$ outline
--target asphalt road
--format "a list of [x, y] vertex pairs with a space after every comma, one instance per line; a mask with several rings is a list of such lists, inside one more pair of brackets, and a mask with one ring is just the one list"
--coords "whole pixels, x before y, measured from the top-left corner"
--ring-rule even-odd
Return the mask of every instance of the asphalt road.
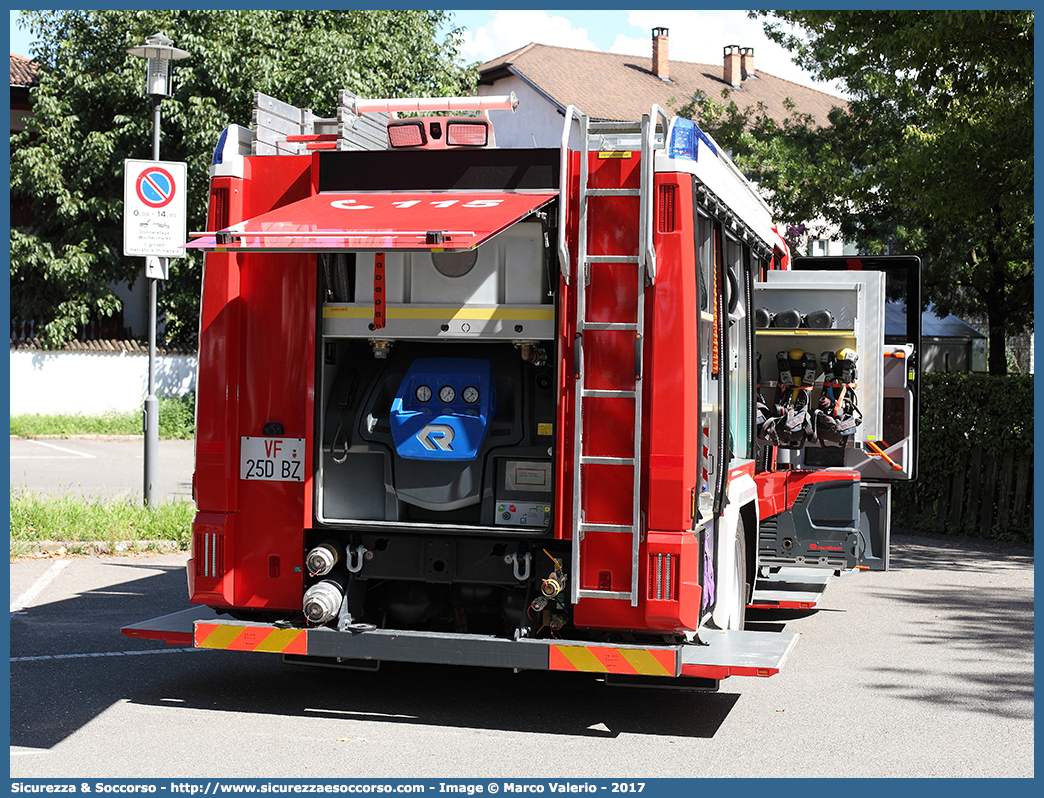
[[[144, 442], [142, 437], [113, 439], [81, 437], [66, 439], [51, 439], [29, 440], [12, 437], [10, 441], [10, 476], [12, 488], [51, 496], [64, 495], [109, 498], [118, 497], [141, 499], [144, 494]], [[157, 454], [157, 477], [155, 492], [157, 502], [175, 498], [191, 500], [191, 482], [194, 465], [194, 446], [192, 440], [160, 440]]]
[[832, 582], [818, 611], [784, 616], [759, 615], [755, 627], [802, 633], [782, 673], [767, 679], [732, 677], [716, 695], [607, 687], [587, 675], [385, 663], [377, 674], [283, 665], [276, 655], [173, 648], [121, 636], [119, 626], [185, 608], [184, 555], [23, 561], [11, 563], [11, 777], [145, 777], [162, 778], [279, 777], [840, 777], [915, 776], [996, 777], [1034, 775], [1033, 551], [993, 547], [983, 542], [894, 537], [890, 572], [860, 572]]

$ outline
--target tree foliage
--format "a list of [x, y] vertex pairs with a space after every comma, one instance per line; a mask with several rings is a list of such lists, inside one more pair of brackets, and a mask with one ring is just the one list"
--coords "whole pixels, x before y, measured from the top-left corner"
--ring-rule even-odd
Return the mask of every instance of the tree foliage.
[[698, 98], [687, 110], [734, 152], [738, 165], [769, 189], [774, 210], [785, 224], [809, 223], [820, 217], [868, 255], [892, 249], [922, 255], [924, 296], [943, 312], [987, 317], [989, 329], [989, 369], [994, 374], [1006, 373], [1005, 337], [1032, 327], [1033, 231], [1033, 11], [790, 11], [764, 13], [768, 35], [794, 53], [795, 61], [819, 79], [841, 81], [850, 100], [830, 115], [830, 126], [818, 128], [796, 112], [782, 124], [768, 118], [760, 108], [739, 108], [729, 93], [722, 99]]
[[[11, 232], [11, 318], [43, 321], [46, 341], [53, 346], [72, 338], [89, 318], [109, 316], [120, 308], [112, 284], [139, 278], [144, 260], [122, 256], [123, 160], [152, 156], [152, 102], [143, 96], [144, 61], [125, 52], [155, 33], [164, 33], [191, 56], [176, 64], [174, 96], [162, 102], [161, 160], [188, 162], [189, 230], [205, 229], [209, 161], [219, 132], [229, 123], [250, 124], [253, 92], [260, 91], [323, 116], [334, 116], [338, 89], [347, 88], [363, 96], [437, 96], [458, 94], [474, 85], [475, 73], [457, 62], [460, 29], [439, 33], [450, 17], [446, 12], [418, 10], [248, 11], [167, 10], [69, 11], [24, 11], [19, 21], [30, 29], [38, 43], [32, 56], [43, 65], [39, 87], [33, 90], [34, 113], [24, 133], [12, 138], [11, 195], [28, 197], [33, 213], [32, 226]], [[160, 305], [169, 341], [189, 342], [195, 337], [202, 257], [194, 254], [170, 262], [170, 279], [161, 286]]]

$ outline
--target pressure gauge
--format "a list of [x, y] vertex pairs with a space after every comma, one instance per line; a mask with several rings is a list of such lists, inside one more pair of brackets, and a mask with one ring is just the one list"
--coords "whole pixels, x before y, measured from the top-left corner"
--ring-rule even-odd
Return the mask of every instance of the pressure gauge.
[[424, 403], [428, 402], [432, 396], [432, 391], [430, 387], [426, 385], [421, 385], [416, 389], [415, 396], [419, 402]]
[[441, 387], [439, 394], [440, 399], [444, 404], [448, 404], [452, 402], [456, 395], [454, 389], [449, 385]]
[[479, 398], [479, 391], [474, 386], [467, 386], [462, 393], [462, 397], [465, 402], [469, 404], [473, 404], [477, 402]]

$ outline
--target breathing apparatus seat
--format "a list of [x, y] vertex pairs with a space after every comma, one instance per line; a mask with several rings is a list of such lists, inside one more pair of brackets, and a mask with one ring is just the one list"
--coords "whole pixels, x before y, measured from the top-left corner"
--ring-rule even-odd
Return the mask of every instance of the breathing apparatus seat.
[[[779, 380], [775, 405], [771, 409], [759, 391], [757, 423], [758, 439], [762, 444], [785, 448], [797, 449], [816, 441], [817, 437], [811, 403], [811, 392], [817, 378], [817, 362], [814, 354], [800, 349], [778, 352], [776, 357], [779, 374]], [[758, 367], [760, 383], [760, 361]]]
[[824, 445], [844, 448], [853, 437], [862, 419], [856, 392], [856, 363], [859, 355], [853, 350], [846, 347], [834, 352], [822, 352], [820, 359], [824, 373], [824, 381], [817, 408], [814, 413], [816, 429]]

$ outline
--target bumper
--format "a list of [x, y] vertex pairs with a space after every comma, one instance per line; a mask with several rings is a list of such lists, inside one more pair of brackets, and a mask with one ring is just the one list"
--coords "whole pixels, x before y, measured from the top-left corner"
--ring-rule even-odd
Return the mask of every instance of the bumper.
[[122, 628], [128, 637], [161, 640], [172, 645], [189, 645], [204, 648], [362, 661], [394, 661], [596, 673], [629, 676], [690, 677], [718, 680], [733, 676], [770, 676], [778, 673], [797, 641], [797, 635], [772, 632], [703, 630], [700, 634], [700, 643], [656, 646], [603, 644], [553, 639], [528, 639], [516, 640], [478, 635], [378, 629], [356, 632], [322, 628], [300, 628], [225, 619], [208, 608], [194, 608]]

